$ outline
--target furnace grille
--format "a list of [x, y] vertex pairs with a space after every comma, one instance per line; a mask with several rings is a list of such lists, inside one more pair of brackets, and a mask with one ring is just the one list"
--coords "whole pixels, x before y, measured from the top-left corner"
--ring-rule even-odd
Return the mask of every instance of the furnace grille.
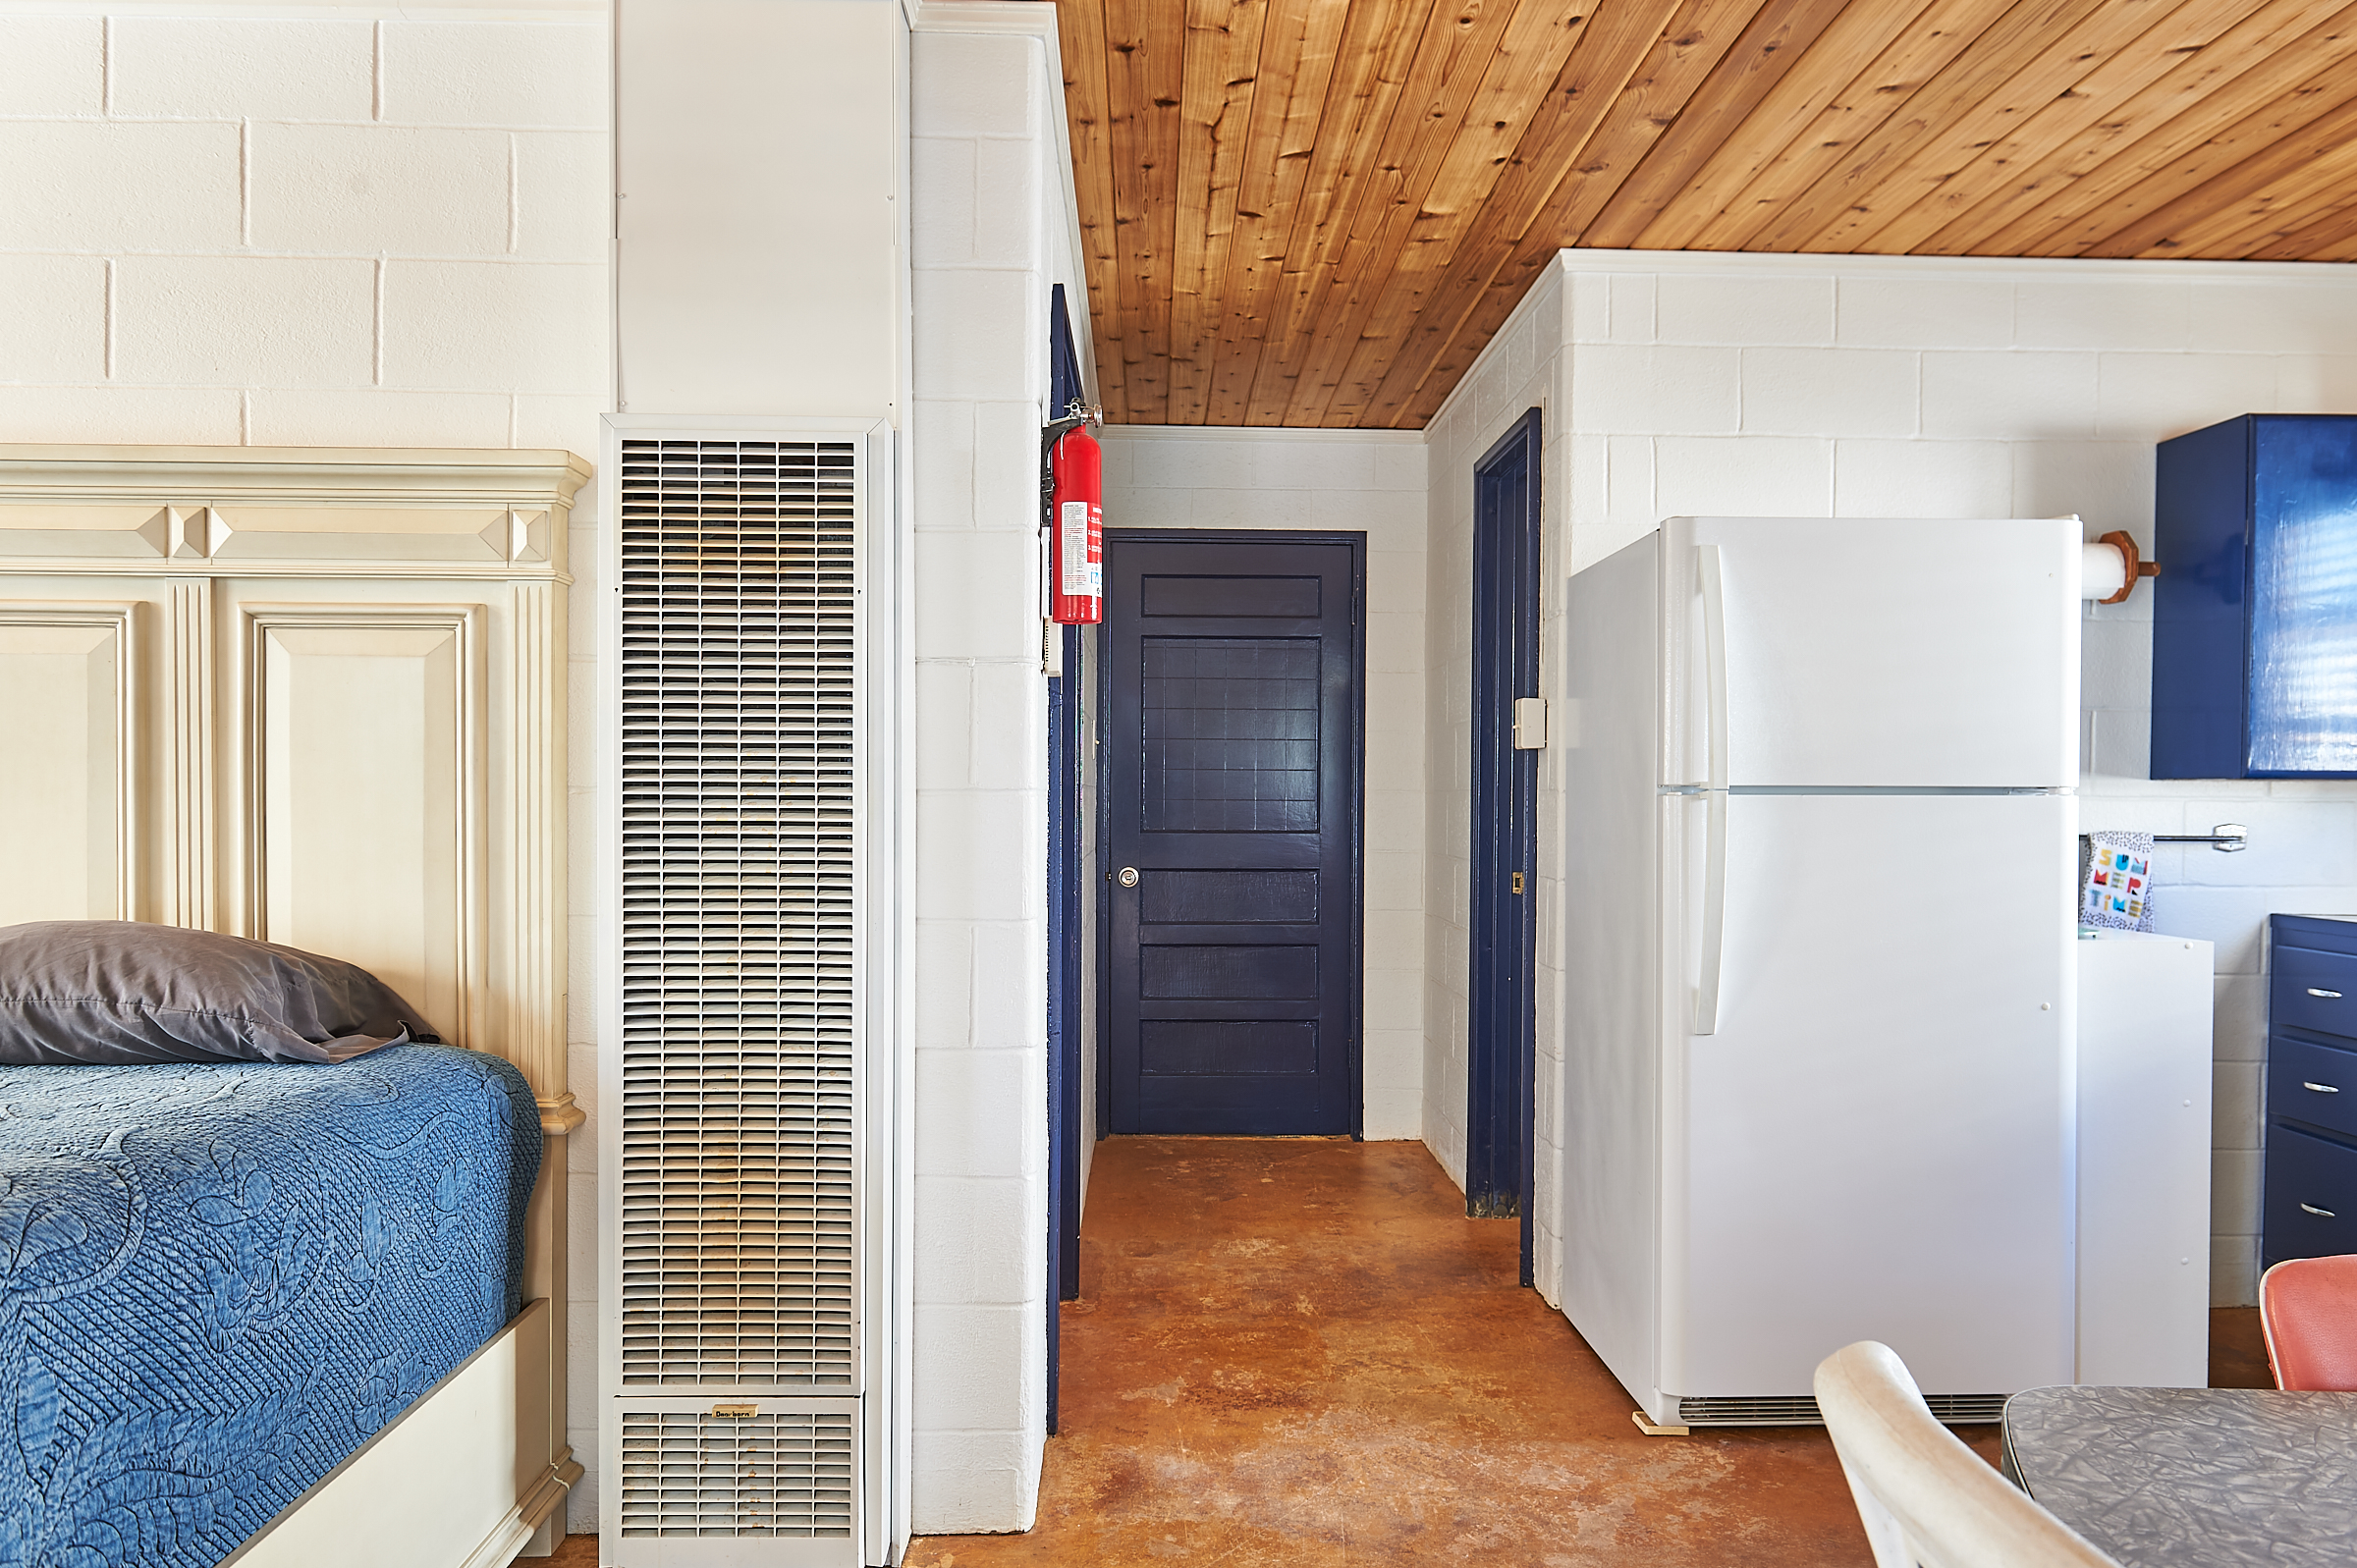
[[[1678, 1400], [1678, 1422], [1690, 1426], [1781, 1426], [1823, 1425], [1823, 1419], [1814, 1397], [1689, 1397]], [[2006, 1394], [1932, 1394], [1923, 1396], [1936, 1419], [1946, 1425], [1997, 1423], [2001, 1420]]]
[[849, 1413], [787, 1413], [725, 1419], [700, 1413], [625, 1412], [621, 1432], [621, 1534], [625, 1537], [774, 1537], [848, 1540], [853, 1520], [853, 1421]]
[[850, 1385], [854, 1370], [854, 531], [864, 497], [850, 441], [624, 439], [620, 495], [620, 1376], [623, 1385]]

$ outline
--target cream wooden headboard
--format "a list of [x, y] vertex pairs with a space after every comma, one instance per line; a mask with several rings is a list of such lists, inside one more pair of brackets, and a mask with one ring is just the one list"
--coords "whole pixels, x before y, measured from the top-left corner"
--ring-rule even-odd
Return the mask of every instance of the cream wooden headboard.
[[0, 926], [33, 919], [127, 918], [220, 930], [341, 956], [380, 974], [452, 1041], [507, 1056], [531, 1082], [549, 1141], [533, 1205], [526, 1297], [551, 1296], [560, 1324], [552, 1381], [563, 1434], [566, 1136], [583, 1120], [568, 1089], [566, 1063], [566, 558], [568, 511], [590, 465], [563, 451], [0, 446]]

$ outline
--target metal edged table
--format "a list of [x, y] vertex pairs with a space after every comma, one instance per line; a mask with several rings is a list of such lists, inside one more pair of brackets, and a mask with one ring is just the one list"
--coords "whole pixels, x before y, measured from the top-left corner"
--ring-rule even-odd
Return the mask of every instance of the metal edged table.
[[2357, 1564], [2357, 1393], [2058, 1385], [2027, 1390], [2008, 1399], [2003, 1418], [2004, 1471], [2042, 1505], [2127, 1568], [2304, 1568]]

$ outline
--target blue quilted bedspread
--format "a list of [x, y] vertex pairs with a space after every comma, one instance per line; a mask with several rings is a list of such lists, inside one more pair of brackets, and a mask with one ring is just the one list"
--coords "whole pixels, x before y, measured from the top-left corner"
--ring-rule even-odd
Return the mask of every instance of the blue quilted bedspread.
[[0, 1066], [0, 1568], [200, 1568], [217, 1562], [492, 1336], [519, 1310], [524, 1208], [541, 1158], [537, 1110], [524, 1079], [502, 1059], [455, 1048], [407, 1044], [337, 1065]]

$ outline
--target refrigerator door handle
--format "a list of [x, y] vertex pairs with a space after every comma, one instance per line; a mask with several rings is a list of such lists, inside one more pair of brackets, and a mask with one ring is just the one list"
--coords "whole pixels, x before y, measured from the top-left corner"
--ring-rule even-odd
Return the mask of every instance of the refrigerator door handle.
[[1706, 793], [1707, 836], [1699, 982], [1696, 990], [1694, 1035], [1713, 1036], [1718, 1021], [1725, 930], [1727, 793], [1722, 788]]
[[1713, 543], [1697, 546], [1705, 646], [1706, 723], [1709, 753], [1707, 788], [1724, 791], [1729, 784], [1727, 687], [1727, 661], [1724, 586], [1720, 548]]
[[1720, 548], [1712, 543], [1697, 546], [1705, 645], [1706, 724], [1709, 752], [1706, 800], [1707, 836], [1699, 983], [1696, 990], [1694, 1032], [1698, 1037], [1716, 1034], [1724, 952], [1727, 787], [1729, 779], [1727, 648], [1723, 574]]

